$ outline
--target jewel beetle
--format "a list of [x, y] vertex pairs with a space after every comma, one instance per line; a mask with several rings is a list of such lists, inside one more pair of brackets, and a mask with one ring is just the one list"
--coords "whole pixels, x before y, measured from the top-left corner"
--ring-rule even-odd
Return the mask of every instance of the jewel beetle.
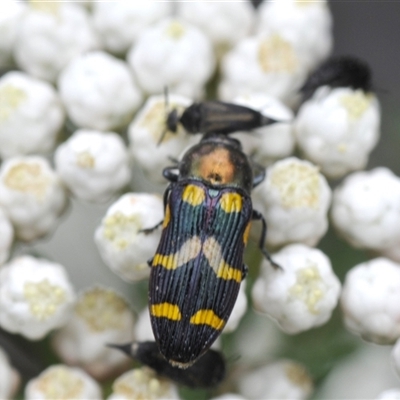
[[221, 383], [225, 376], [226, 372], [226, 364], [223, 355], [219, 352], [211, 349], [195, 363], [186, 369], [182, 369], [172, 366], [161, 354], [155, 341], [145, 341], [143, 342], [134, 342], [120, 345], [114, 344], [108, 346], [110, 347], [117, 348], [135, 360], [155, 370], [158, 375], [166, 377], [179, 384], [192, 388], [212, 388]]
[[222, 331], [234, 306], [242, 280], [246, 275], [247, 269], [243, 262], [243, 255], [248, 238], [252, 220], [261, 220], [262, 228], [259, 245], [265, 256], [274, 264], [264, 246], [267, 225], [261, 214], [253, 209], [250, 194], [251, 190], [264, 179], [265, 169], [252, 162], [242, 150], [241, 143], [224, 132], [204, 134], [199, 143], [190, 148], [176, 166], [165, 168], [163, 174], [170, 183], [164, 195], [165, 216], [162, 225], [161, 237], [155, 256], [148, 262], [151, 268], [149, 284], [149, 306], [152, 329], [161, 354], [173, 366], [187, 368], [206, 352]]

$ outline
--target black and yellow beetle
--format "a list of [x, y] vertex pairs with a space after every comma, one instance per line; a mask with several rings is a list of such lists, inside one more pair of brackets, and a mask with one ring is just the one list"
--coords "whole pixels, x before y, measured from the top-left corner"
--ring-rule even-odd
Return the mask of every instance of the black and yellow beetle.
[[149, 285], [149, 305], [152, 328], [160, 352], [171, 365], [186, 369], [206, 352], [222, 331], [230, 315], [236, 300], [241, 282], [246, 275], [247, 270], [243, 262], [243, 256], [252, 220], [262, 220], [262, 233], [260, 239], [260, 247], [268, 259], [270, 258], [264, 247], [266, 224], [261, 214], [253, 210], [250, 191], [264, 179], [265, 172], [264, 168], [256, 166], [243, 152], [239, 141], [230, 137], [225, 133], [205, 134], [199, 143], [188, 150], [177, 166], [166, 168], [162, 174], [171, 182], [164, 195], [165, 211], [161, 239], [154, 257], [150, 262], [151, 270]]

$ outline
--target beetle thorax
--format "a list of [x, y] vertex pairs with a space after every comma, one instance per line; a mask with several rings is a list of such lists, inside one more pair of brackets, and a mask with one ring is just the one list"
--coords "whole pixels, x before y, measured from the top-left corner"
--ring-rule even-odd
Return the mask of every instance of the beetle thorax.
[[182, 178], [198, 179], [212, 186], [226, 186], [241, 187], [246, 190], [251, 190], [252, 175], [252, 171], [246, 156], [242, 151], [224, 143], [217, 143], [213, 142], [205, 143], [200, 142], [197, 146], [195, 146], [186, 153], [181, 164], [180, 172]]

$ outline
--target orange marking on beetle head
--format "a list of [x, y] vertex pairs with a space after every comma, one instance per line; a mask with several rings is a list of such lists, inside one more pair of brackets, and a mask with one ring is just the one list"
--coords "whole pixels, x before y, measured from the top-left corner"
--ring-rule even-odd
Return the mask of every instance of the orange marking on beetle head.
[[216, 148], [215, 150], [206, 155], [202, 156], [200, 160], [199, 171], [200, 176], [205, 180], [209, 181], [211, 184], [220, 185], [226, 184], [232, 182], [235, 172], [235, 167], [230, 159], [230, 154], [228, 150], [223, 148]]

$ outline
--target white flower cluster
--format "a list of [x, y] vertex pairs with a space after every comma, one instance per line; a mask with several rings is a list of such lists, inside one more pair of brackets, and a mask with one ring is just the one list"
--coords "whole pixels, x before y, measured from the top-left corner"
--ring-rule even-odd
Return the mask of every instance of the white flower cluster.
[[[50, 366], [23, 388], [26, 399], [103, 399], [101, 381], [116, 379], [107, 400], [179, 398], [177, 385], [145, 366], [127, 372], [131, 360], [108, 345], [154, 340], [148, 309], [141, 300], [131, 306], [128, 300], [147, 299], [142, 281], [150, 276], [149, 264], [160, 240], [165, 210], [161, 193], [165, 188], [164, 168], [177, 166], [184, 152], [200, 140], [195, 122], [239, 124], [246, 116], [225, 122], [216, 110], [209, 114], [192, 111], [193, 121], [185, 125], [183, 114], [192, 105], [215, 98], [250, 108], [259, 116], [269, 118], [274, 123], [234, 133], [254, 170], [253, 220], [251, 235], [276, 252], [255, 266], [259, 252], [249, 252], [249, 278], [242, 286], [223, 332], [229, 335], [214, 344], [217, 349], [230, 345], [230, 353], [243, 355], [244, 366], [227, 370], [228, 392], [214, 399], [307, 399], [313, 391], [312, 378], [303, 365], [282, 357], [287, 336], [316, 329], [329, 321], [338, 303], [346, 329], [372, 343], [392, 345], [393, 370], [400, 376], [400, 231], [400, 178], [383, 166], [362, 172], [380, 136], [381, 107], [370, 82], [354, 83], [350, 71], [324, 70], [333, 46], [331, 13], [327, 1], [265, 0], [257, 9], [249, 2], [161, 2], [157, 1], [63, 2], [1, 0], [0, 8], [0, 329], [36, 342], [52, 333], [50, 344], [63, 364]], [[68, 239], [82, 232], [68, 231], [53, 262], [40, 245], [51, 242], [70, 215], [81, 202], [99, 213], [93, 233], [98, 252], [95, 266], [85, 264], [84, 248], [71, 249]], [[322, 242], [327, 254], [316, 247], [329, 229], [329, 207], [332, 225], [350, 246], [377, 253], [380, 257], [355, 265], [347, 273], [342, 286], [339, 280], [344, 264], [329, 256], [329, 245]], [[18, 375], [5, 352], [13, 349], [0, 349], [0, 398], [17, 397]], [[121, 281], [124, 294], [119, 294], [107, 284], [101, 260]], [[80, 266], [62, 262], [69, 253], [80, 253]], [[89, 275], [93, 286], [82, 288], [81, 275]], [[397, 398], [396, 389], [382, 393], [379, 398]], [[328, 179], [344, 179], [332, 190]], [[170, 240], [180, 240], [179, 230]], [[142, 310], [137, 318], [131, 309]]]

